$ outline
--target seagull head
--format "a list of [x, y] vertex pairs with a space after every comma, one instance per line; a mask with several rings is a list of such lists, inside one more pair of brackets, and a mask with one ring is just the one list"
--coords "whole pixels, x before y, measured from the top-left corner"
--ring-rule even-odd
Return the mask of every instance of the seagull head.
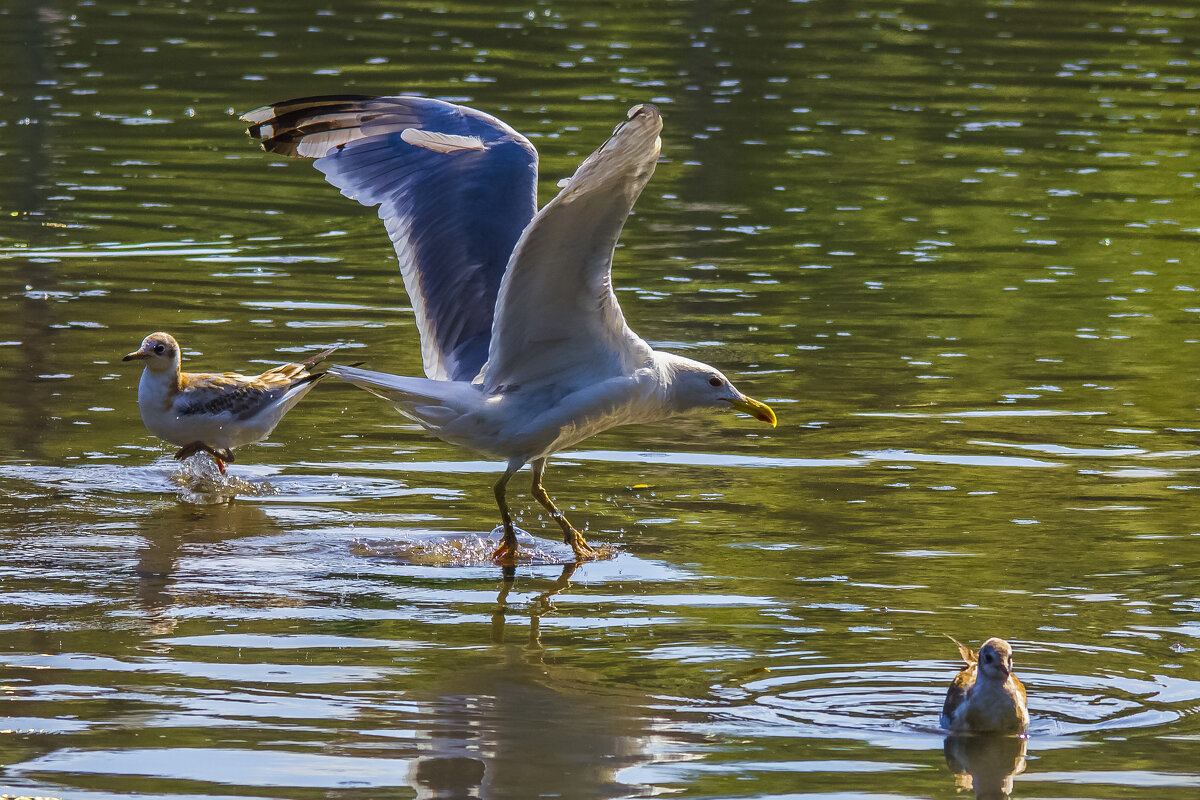
[[1011, 674], [1012, 668], [1012, 649], [1008, 642], [1002, 639], [994, 637], [984, 642], [979, 651], [977, 663], [980, 674], [985, 678], [1002, 682], [1007, 680]]
[[768, 405], [745, 395], [738, 390], [723, 373], [708, 364], [671, 354], [666, 363], [669, 377], [667, 382], [669, 402], [678, 412], [701, 408], [731, 408], [751, 416], [774, 427], [777, 423], [776, 415]]
[[178, 344], [172, 336], [164, 332], [157, 332], [149, 335], [143, 340], [139, 349], [124, 356], [122, 361], [141, 360], [145, 361], [146, 367], [151, 373], [170, 373], [177, 372], [180, 368], [180, 353]]

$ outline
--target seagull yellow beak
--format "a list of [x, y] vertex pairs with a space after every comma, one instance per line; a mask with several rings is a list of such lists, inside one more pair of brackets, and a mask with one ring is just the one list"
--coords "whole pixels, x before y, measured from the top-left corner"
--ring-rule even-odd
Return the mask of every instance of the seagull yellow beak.
[[125, 355], [122, 360], [127, 361], [138, 359], [143, 360], [149, 357], [150, 353], [148, 349], [143, 348]]
[[767, 405], [761, 402], [745, 396], [727, 401], [736, 410], [745, 413], [761, 421], [767, 423], [772, 427], [777, 427], [777, 418], [775, 412]]

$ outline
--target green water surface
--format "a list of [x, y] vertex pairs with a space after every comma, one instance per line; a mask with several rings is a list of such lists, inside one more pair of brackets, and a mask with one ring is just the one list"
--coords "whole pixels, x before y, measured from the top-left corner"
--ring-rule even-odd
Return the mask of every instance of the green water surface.
[[[1200, 433], [1199, 166], [1200, 10], [1194, 4], [1069, 0], [423, 3], [14, 2], [0, 4], [0, 794], [68, 798], [841, 798], [1015, 797], [1180, 800], [1200, 795]], [[191, 369], [256, 372], [339, 343], [339, 358], [406, 375], [422, 370], [415, 325], [385, 232], [374, 212], [340, 196], [311, 165], [266, 155], [245, 137], [239, 114], [278, 99], [339, 92], [431, 95], [485, 109], [526, 134], [540, 151], [543, 203], [635, 103], [654, 102], [664, 112], [663, 159], [624, 232], [613, 275], [629, 324], [655, 346], [711, 362], [780, 415], [776, 430], [728, 413], [612, 430], [553, 460], [546, 481], [564, 511], [618, 556], [576, 568], [522, 566], [509, 587], [496, 566], [453, 567], [411, 557], [414, 542], [488, 535], [498, 520], [490, 488], [502, 466], [434, 439], [361, 390], [327, 380], [286, 418], [268, 442], [238, 451], [236, 497], [204, 492], [139, 421], [136, 366], [119, 360], [155, 329], [177, 335]], [[976, 645], [993, 634], [1011, 640], [1033, 718], [1027, 742], [947, 743], [936, 719], [957, 658], [945, 633]], [[518, 524], [538, 537], [557, 538], [519, 475], [509, 489]]]

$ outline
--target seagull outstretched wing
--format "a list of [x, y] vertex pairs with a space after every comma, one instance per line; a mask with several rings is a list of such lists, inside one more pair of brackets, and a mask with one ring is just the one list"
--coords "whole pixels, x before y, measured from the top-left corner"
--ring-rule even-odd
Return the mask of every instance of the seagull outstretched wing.
[[268, 152], [319, 159], [314, 164], [341, 193], [367, 206], [377, 206], [395, 248], [420, 333], [425, 374], [434, 379], [472, 381], [487, 359], [497, 296], [508, 260], [520, 235], [536, 211], [537, 152], [526, 138], [504, 123], [483, 112], [433, 99], [414, 97], [369, 97], [348, 95], [304, 98], [255, 109], [242, 118], [251, 125], [248, 131]]
[[612, 287], [611, 270], [615, 244], [632, 207], [654, 171], [660, 148], [661, 117], [655, 106], [635, 106], [610, 139], [585, 160], [557, 196], [538, 212], [518, 241], [500, 287], [484, 381], [488, 391], [526, 386], [591, 384], [610, 376], [629, 375], [650, 357], [651, 348], [628, 328]]

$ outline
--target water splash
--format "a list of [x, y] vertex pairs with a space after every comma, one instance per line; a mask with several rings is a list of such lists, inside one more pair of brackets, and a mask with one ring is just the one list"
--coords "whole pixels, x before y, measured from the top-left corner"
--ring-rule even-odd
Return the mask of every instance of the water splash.
[[180, 499], [186, 502], [203, 505], [222, 503], [236, 496], [268, 496], [280, 494], [280, 489], [265, 481], [250, 481], [233, 475], [221, 473], [215, 461], [206, 454], [198, 454], [183, 461], [179, 469], [170, 476], [171, 481], [180, 488], [179, 495]]
[[[492, 555], [503, 537], [503, 526], [498, 526], [488, 534], [469, 532], [434, 532], [422, 533], [406, 532], [401, 539], [375, 540], [355, 538], [351, 551], [360, 556], [385, 559], [408, 565], [452, 567], [489, 566], [493, 564]], [[518, 564], [533, 566], [574, 564], [577, 559], [570, 547], [564, 543], [538, 538], [517, 527], [518, 553]], [[617, 552], [613, 547], [593, 545], [601, 555], [598, 560], [607, 560], [615, 557]]]

